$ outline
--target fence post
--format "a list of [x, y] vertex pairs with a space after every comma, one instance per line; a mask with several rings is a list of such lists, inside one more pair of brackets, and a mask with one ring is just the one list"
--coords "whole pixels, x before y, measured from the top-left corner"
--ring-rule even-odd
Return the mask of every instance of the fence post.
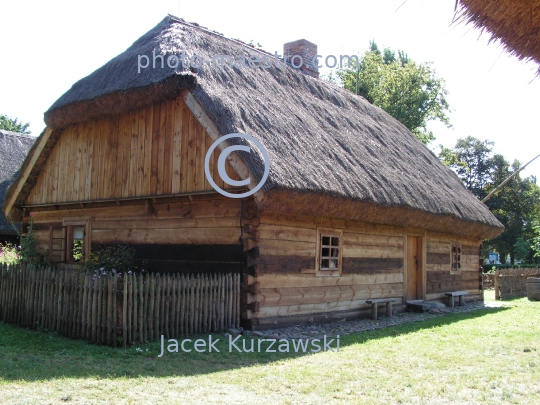
[[[122, 274], [122, 318], [121, 325], [122, 331], [122, 346], [126, 348], [127, 340], [127, 318], [128, 296], [128, 285], [131, 281], [131, 278], [125, 270]], [[132, 303], [129, 304], [132, 305]]]
[[495, 300], [499, 300], [500, 299], [499, 286], [499, 271], [498, 268], [495, 272], [494, 281], [495, 299]]

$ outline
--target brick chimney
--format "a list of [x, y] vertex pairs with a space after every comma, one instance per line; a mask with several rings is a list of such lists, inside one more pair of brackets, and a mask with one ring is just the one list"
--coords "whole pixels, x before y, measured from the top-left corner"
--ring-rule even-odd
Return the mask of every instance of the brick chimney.
[[318, 66], [313, 66], [313, 59], [317, 54], [317, 45], [304, 39], [298, 40], [284, 44], [283, 57], [288, 65], [306, 74], [316, 78], [319, 78]]

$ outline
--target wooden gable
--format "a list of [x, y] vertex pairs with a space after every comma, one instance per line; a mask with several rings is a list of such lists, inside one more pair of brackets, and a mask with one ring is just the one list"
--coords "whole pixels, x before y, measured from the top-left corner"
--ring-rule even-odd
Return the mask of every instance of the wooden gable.
[[[121, 115], [105, 117], [67, 127], [50, 153], [35, 185], [26, 199], [26, 205], [33, 205], [131, 198], [135, 197], [186, 194], [213, 190], [204, 173], [204, 158], [213, 140], [180, 96], [174, 100], [160, 102], [148, 107], [130, 111]], [[216, 172], [220, 149], [216, 148], [210, 167], [213, 177], [220, 188], [228, 188]], [[233, 180], [242, 180], [228, 162], [227, 173]]]

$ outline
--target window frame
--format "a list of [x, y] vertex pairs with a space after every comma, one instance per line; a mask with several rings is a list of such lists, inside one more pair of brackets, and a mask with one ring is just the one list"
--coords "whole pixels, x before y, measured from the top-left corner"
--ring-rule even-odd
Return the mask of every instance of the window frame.
[[65, 245], [65, 253], [64, 262], [67, 264], [76, 264], [80, 262], [73, 260], [72, 255], [73, 243], [74, 239], [73, 238], [74, 228], [84, 228], [83, 243], [83, 256], [82, 260], [89, 258], [91, 238], [90, 237], [91, 228], [90, 223], [90, 218], [80, 218], [66, 219], [66, 217], [63, 221], [63, 225], [66, 229], [65, 238], [66, 236]]
[[[316, 276], [341, 276], [342, 272], [343, 242], [343, 232], [341, 229], [325, 228], [317, 228], [316, 260]], [[322, 256], [322, 249], [326, 246], [331, 249], [338, 249], [338, 257], [337, 255], [338, 264], [336, 269], [324, 268], [321, 267], [321, 263], [324, 257], [332, 258], [335, 256]], [[323, 237], [338, 238], [338, 245], [322, 245]]]
[[[455, 274], [461, 274], [462, 270], [462, 263], [461, 261], [463, 254], [462, 244], [460, 242], [452, 241], [450, 245], [450, 273]], [[455, 253], [455, 248], [457, 250]]]

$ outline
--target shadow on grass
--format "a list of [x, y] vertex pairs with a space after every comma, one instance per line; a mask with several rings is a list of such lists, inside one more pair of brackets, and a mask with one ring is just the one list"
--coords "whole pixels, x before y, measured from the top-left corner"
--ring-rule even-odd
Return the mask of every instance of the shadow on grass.
[[[221, 340], [215, 347], [221, 352], [210, 352], [198, 353], [193, 350], [193, 344], [185, 347], [192, 349], [190, 353], [183, 352], [179, 346], [178, 353], [165, 353], [162, 357], [158, 357], [161, 351], [161, 342], [137, 344], [130, 348], [122, 349], [91, 344], [84, 341], [65, 338], [53, 333], [47, 333], [18, 327], [0, 322], [0, 381], [13, 381], [17, 380], [34, 381], [62, 378], [123, 378], [192, 376], [266, 364], [281, 360], [293, 359], [318, 353], [310, 353], [313, 346], [309, 346], [307, 353], [295, 353], [291, 343], [289, 352], [266, 353], [267, 341], [261, 344], [261, 353], [257, 348], [257, 338], [245, 337], [246, 347], [250, 348], [251, 338], [254, 343], [254, 353], [245, 353], [241, 338], [235, 342], [242, 352], [234, 350], [229, 352], [228, 339], [221, 334], [212, 333], [212, 340]], [[369, 341], [410, 334], [423, 330], [447, 326], [457, 322], [499, 313], [510, 308], [499, 307], [446, 315], [427, 320], [346, 335], [340, 337], [340, 351], [352, 345], [362, 344]], [[203, 339], [208, 342], [209, 335], [177, 338], [179, 343], [184, 339]], [[335, 339], [329, 346], [336, 351], [337, 343]], [[277, 342], [272, 348], [278, 349]]]

